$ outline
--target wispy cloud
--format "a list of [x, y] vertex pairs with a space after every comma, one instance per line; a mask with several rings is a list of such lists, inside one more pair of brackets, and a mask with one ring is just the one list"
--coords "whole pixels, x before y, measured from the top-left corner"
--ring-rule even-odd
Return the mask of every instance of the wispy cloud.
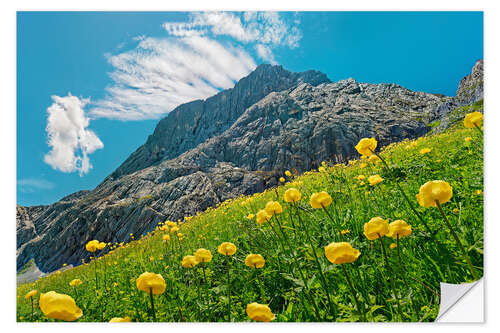
[[89, 100], [70, 95], [64, 97], [52, 96], [53, 104], [47, 110], [48, 116], [46, 130], [48, 137], [48, 144], [51, 149], [44, 157], [44, 161], [53, 168], [65, 172], [73, 172], [78, 171], [81, 176], [89, 171], [92, 167], [88, 155], [99, 149], [103, 148], [103, 144], [94, 132], [88, 129], [90, 119], [85, 115], [84, 108]]
[[53, 189], [56, 185], [44, 179], [26, 178], [25, 179], [21, 179], [17, 180], [17, 184], [20, 192], [27, 193], [31, 193], [35, 192], [39, 190], [46, 190]]
[[164, 38], [156, 38], [141, 36], [133, 38], [138, 43], [134, 49], [114, 55], [108, 55], [108, 61], [113, 67], [110, 76], [113, 82], [106, 90], [105, 98], [95, 101], [90, 108], [90, 115], [96, 118], [100, 117], [123, 120], [158, 119], [180, 104], [193, 100], [206, 98], [223, 89], [232, 87], [236, 81], [250, 73], [256, 66], [256, 61], [249, 52], [253, 49], [257, 57], [266, 62], [276, 63], [273, 51], [276, 47], [297, 48], [302, 37], [298, 27], [300, 23], [296, 17], [288, 21], [275, 12], [251, 12], [241, 13], [219, 12], [192, 13], [186, 22], [165, 22], [163, 26], [168, 36]]

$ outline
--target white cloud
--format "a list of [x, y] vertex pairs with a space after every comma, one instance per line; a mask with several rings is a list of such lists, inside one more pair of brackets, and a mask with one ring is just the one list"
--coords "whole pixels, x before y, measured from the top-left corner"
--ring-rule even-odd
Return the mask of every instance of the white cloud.
[[44, 157], [44, 161], [53, 168], [65, 172], [72, 172], [77, 171], [82, 175], [88, 172], [92, 167], [88, 156], [98, 149], [103, 148], [103, 144], [94, 132], [88, 129], [90, 119], [85, 115], [84, 108], [89, 101], [86, 99], [80, 99], [70, 94], [64, 97], [52, 96], [53, 104], [47, 110], [48, 116], [46, 130], [48, 137], [48, 144], [51, 149]]
[[197, 99], [203, 99], [215, 94], [220, 90], [232, 87], [236, 81], [249, 74], [256, 66], [254, 59], [245, 49], [245, 45], [265, 62], [276, 64], [273, 49], [278, 47], [297, 48], [302, 35], [297, 27], [300, 23], [296, 15], [286, 20], [276, 12], [251, 12], [241, 13], [219, 12], [192, 13], [187, 22], [165, 22], [163, 26], [169, 38], [157, 38], [138, 36], [133, 38], [138, 44], [134, 49], [114, 55], [107, 55], [108, 61], [114, 67], [110, 74], [113, 83], [106, 90], [106, 96], [92, 104], [90, 111], [91, 117], [127, 120], [158, 119], [180, 104]]
[[179, 38], [143, 38], [135, 49], [113, 56], [108, 56], [108, 60], [114, 69], [110, 74], [114, 84], [106, 88], [107, 94], [105, 98], [94, 103], [90, 113], [93, 117], [103, 117], [124, 120], [152, 119], [160, 117], [180, 104], [197, 99], [203, 99], [215, 94], [221, 89], [226, 89], [232, 87], [235, 81], [250, 73], [256, 66], [251, 56], [241, 48], [225, 45], [212, 39], [193, 35]]
[[23, 179], [20, 179], [16, 182], [19, 187], [19, 191], [25, 193], [32, 193], [38, 190], [46, 190], [51, 189], [55, 187], [55, 184], [43, 179], [27, 178]]

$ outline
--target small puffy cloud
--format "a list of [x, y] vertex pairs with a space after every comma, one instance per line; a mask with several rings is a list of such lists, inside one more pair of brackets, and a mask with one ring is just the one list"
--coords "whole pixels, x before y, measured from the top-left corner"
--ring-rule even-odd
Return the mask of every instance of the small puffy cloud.
[[48, 116], [46, 130], [48, 137], [48, 144], [51, 149], [44, 157], [44, 161], [54, 169], [66, 172], [73, 172], [78, 171], [81, 176], [89, 171], [92, 167], [88, 155], [99, 149], [103, 148], [103, 144], [94, 132], [88, 129], [90, 119], [85, 115], [84, 108], [89, 101], [70, 95], [64, 97], [52, 96], [53, 104], [47, 110]]
[[32, 193], [39, 190], [46, 190], [53, 189], [56, 185], [44, 179], [26, 178], [25, 179], [21, 179], [17, 180], [17, 184], [20, 192], [27, 193]]
[[269, 62], [271, 64], [276, 64], [276, 62], [273, 54], [271, 50], [268, 46], [261, 44], [257, 44], [255, 48], [256, 48], [256, 51], [260, 58], [261, 58], [265, 61]]

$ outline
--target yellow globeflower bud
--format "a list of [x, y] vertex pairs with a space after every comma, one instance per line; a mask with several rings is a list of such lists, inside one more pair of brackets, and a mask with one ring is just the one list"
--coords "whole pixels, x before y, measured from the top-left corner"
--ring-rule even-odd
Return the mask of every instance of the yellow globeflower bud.
[[79, 279], [73, 279], [73, 280], [69, 282], [69, 285], [73, 287], [81, 285], [83, 282]]
[[36, 290], [31, 290], [31, 291], [27, 293], [24, 297], [26, 298], [24, 299], [30, 299], [28, 298], [33, 297], [39, 292]]
[[483, 116], [484, 117], [482, 113], [475, 111], [477, 112], [473, 112], [466, 115], [464, 119], [464, 126], [468, 128], [479, 127], [481, 124], [483, 120]]
[[356, 150], [362, 155], [371, 156], [375, 150], [377, 146], [377, 140], [374, 138], [364, 138], [359, 141], [359, 142], [355, 147]]
[[468, 142], [472, 141], [472, 137], [467, 137], [463, 140], [466, 142]]
[[388, 219], [384, 220], [383, 218], [379, 217], [374, 217], [368, 222], [364, 224], [364, 233], [368, 240], [373, 240], [388, 234], [389, 230]]
[[218, 251], [220, 254], [227, 255], [234, 255], [237, 249], [235, 245], [232, 243], [228, 242], [224, 242], [218, 246]]
[[209, 262], [212, 260], [212, 256], [211, 251], [203, 248], [199, 248], [194, 254], [195, 257], [198, 262]]
[[292, 174], [288, 169], [287, 171], [286, 169], [285, 174], [287, 177], [291, 177], [292, 175]]
[[282, 183], [285, 183], [285, 178], [284, 177], [280, 177], [279, 181]]
[[368, 181], [370, 184], [370, 185], [374, 186], [382, 182], [383, 180], [382, 176], [381, 178], [377, 173], [377, 175], [373, 175], [369, 177], [368, 176]]
[[295, 188], [290, 188], [286, 190], [284, 194], [284, 199], [285, 201], [290, 203], [292, 202], [296, 202], [300, 201], [301, 197], [301, 193]]
[[283, 210], [279, 202], [274, 201], [270, 201], [266, 204], [265, 209], [265, 210], [270, 216], [281, 213]]
[[258, 254], [249, 254], [245, 259], [245, 265], [254, 268], [260, 268], [264, 267], [265, 263], [265, 260], [262, 255]]
[[39, 306], [45, 316], [49, 318], [62, 320], [67, 321], [74, 321], [82, 316], [83, 314], [82, 310], [77, 306], [73, 298], [69, 295], [56, 293], [55, 291], [48, 291], [50, 292], [40, 294]]
[[436, 200], [441, 204], [445, 203], [451, 199], [452, 195], [452, 188], [447, 182], [440, 180], [435, 180], [433, 181], [429, 181], [420, 187], [419, 192], [416, 196], [418, 202], [421, 206], [426, 207], [436, 207]]
[[98, 249], [99, 241], [97, 240], [91, 240], [93, 241], [89, 241], [86, 245], [86, 250], [89, 252], [94, 252]]
[[253, 302], [255, 303], [248, 304], [246, 308], [246, 312], [249, 317], [253, 320], [263, 322], [269, 322], [275, 319], [275, 315], [271, 312], [270, 308], [266, 305], [260, 304]]
[[131, 322], [131, 318], [127, 316], [127, 317], [122, 318], [120, 317], [116, 317], [112, 318], [109, 322], [111, 323], [122, 322]]
[[389, 224], [389, 232], [387, 236], [389, 237], [396, 238], [399, 236], [399, 238], [404, 237], [410, 235], [412, 231], [412, 227], [403, 220], [396, 220]]
[[165, 281], [161, 274], [157, 274], [149, 272], [145, 272], [138, 277], [136, 281], [136, 285], [138, 289], [147, 293], [151, 292], [155, 295], [161, 294], [165, 291], [166, 287]]
[[389, 247], [391, 249], [393, 249], [397, 247], [397, 244], [395, 243], [391, 243]]
[[162, 239], [165, 241], [170, 241], [170, 236], [167, 234], [166, 234], [162, 236]]
[[325, 255], [330, 262], [336, 264], [352, 263], [352, 262], [356, 261], [360, 254], [359, 250], [353, 248], [350, 243], [346, 242], [333, 242], [329, 244], [329, 245], [325, 247]]
[[310, 204], [312, 208], [321, 208], [329, 206], [332, 202], [332, 198], [331, 197], [327, 192], [323, 191], [321, 192], [312, 194], [310, 200]]
[[192, 268], [198, 264], [199, 263], [194, 255], [188, 255], [184, 257], [181, 262], [181, 266], [184, 268]]
[[269, 214], [268, 214], [266, 210], [259, 210], [259, 211], [256, 216], [256, 220], [258, 224], [262, 224], [268, 221], [272, 216]]

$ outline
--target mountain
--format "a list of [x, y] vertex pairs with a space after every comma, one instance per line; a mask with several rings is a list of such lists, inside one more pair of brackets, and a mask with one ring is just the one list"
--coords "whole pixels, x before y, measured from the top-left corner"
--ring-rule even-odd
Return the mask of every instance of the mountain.
[[84, 247], [85, 243], [92, 239], [108, 242], [128, 241], [130, 232], [136, 237], [153, 229], [159, 221], [181, 219], [236, 196], [254, 193], [275, 185], [285, 169], [296, 169], [298, 173], [317, 167], [322, 160], [343, 162], [355, 155], [354, 146], [361, 137], [374, 136], [383, 145], [406, 138], [417, 137], [451, 122], [450, 117], [460, 107], [483, 100], [483, 61], [476, 62], [471, 74], [461, 81], [455, 97], [412, 91], [395, 84], [379, 84], [359, 83], [352, 78], [332, 83], [323, 73], [315, 71], [292, 73], [280, 66], [260, 65], [250, 74], [235, 84], [234, 88], [225, 90], [203, 101], [199, 100], [180, 105], [159, 122], [153, 134], [115, 171], [93, 190], [76, 192], [51, 205], [28, 207], [17, 206], [17, 269], [22, 269], [32, 258], [42, 271], [53, 271], [64, 263], [76, 265], [89, 256]]

